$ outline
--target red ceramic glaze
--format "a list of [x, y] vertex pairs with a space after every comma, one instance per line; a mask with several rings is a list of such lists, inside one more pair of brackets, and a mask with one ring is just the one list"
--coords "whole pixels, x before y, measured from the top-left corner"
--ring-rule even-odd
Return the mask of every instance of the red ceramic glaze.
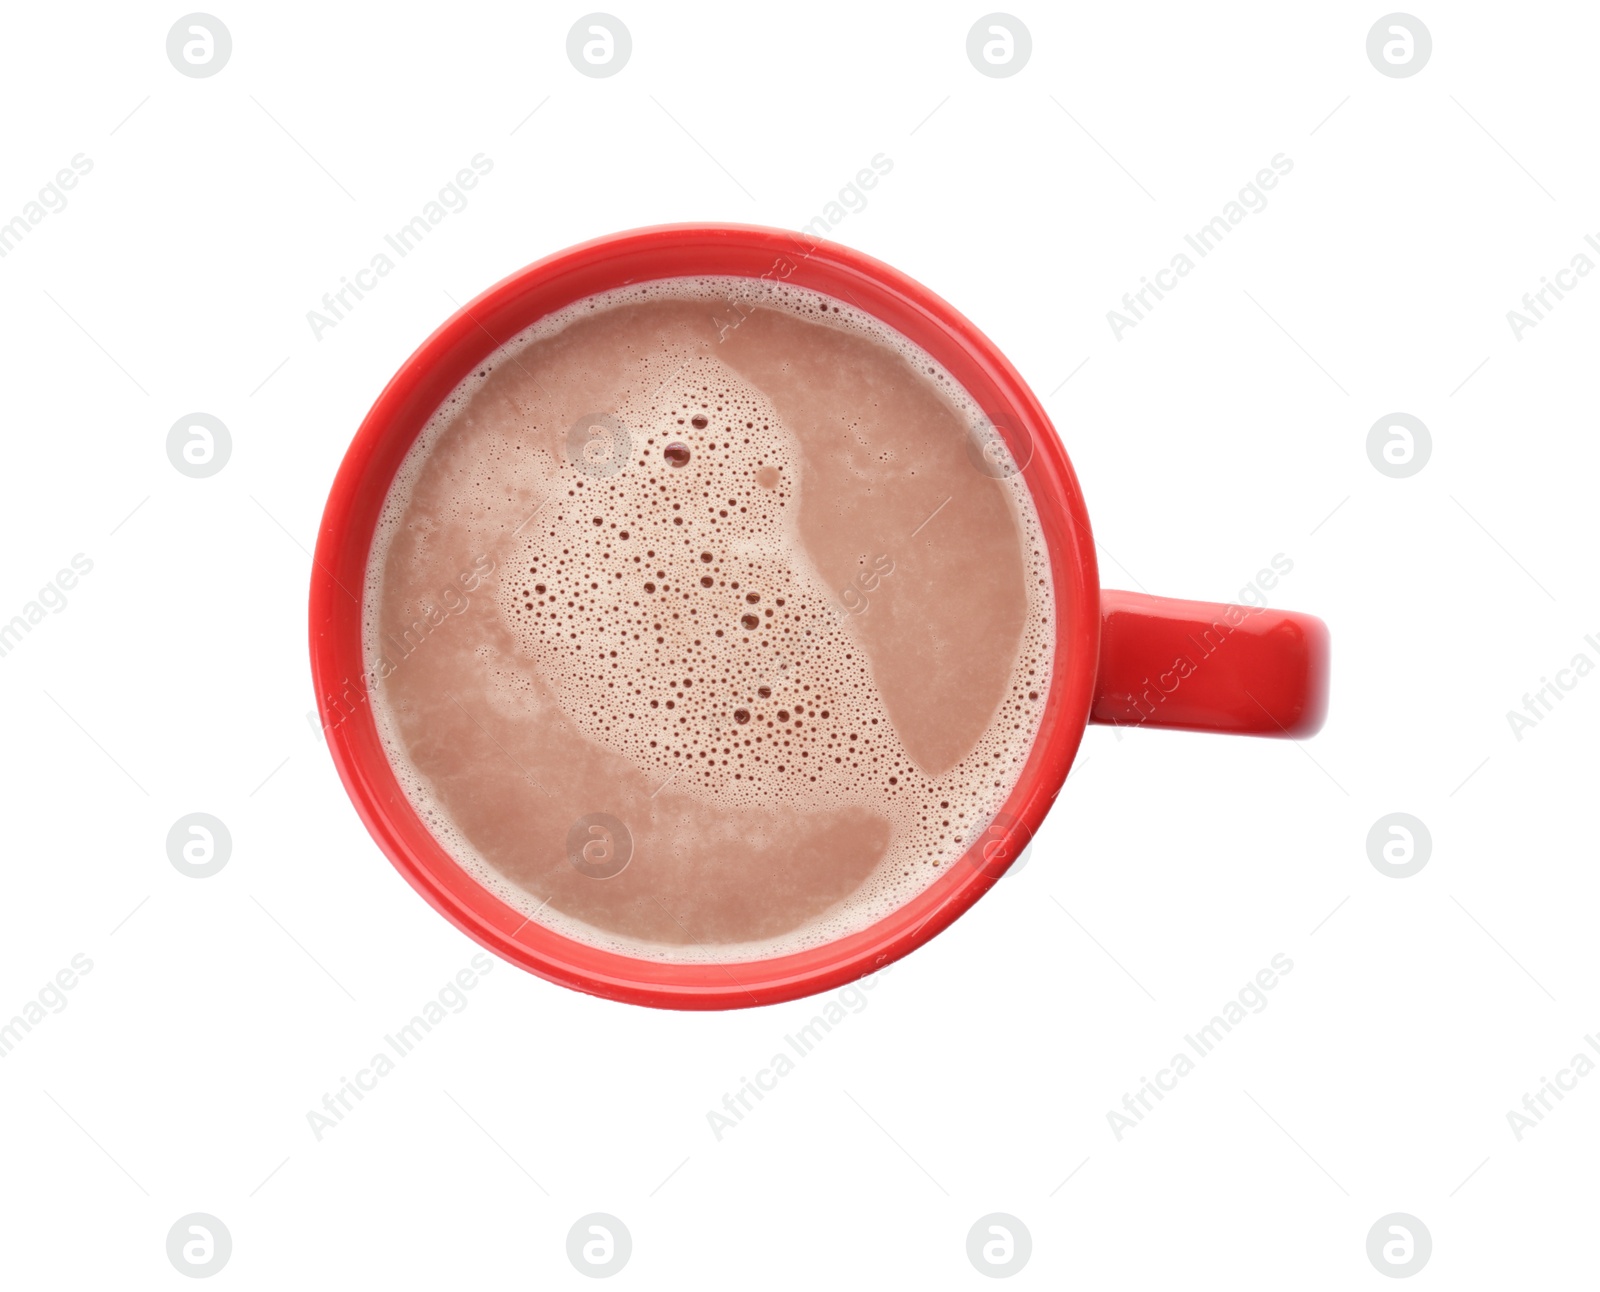
[[[880, 969], [939, 933], [987, 891], [1032, 838], [1063, 784], [1088, 721], [1287, 736], [1310, 735], [1325, 709], [1328, 661], [1327, 628], [1311, 616], [1100, 591], [1088, 515], [1072, 467], [1044, 410], [1009, 362], [973, 324], [928, 290], [887, 265], [845, 247], [778, 230], [735, 225], [674, 225], [624, 232], [561, 251], [508, 277], [459, 310], [402, 365], [360, 426], [334, 482], [319, 532], [310, 595], [310, 648], [317, 701], [335, 765], [363, 822], [399, 872], [446, 917], [492, 952], [549, 980], [611, 999], [661, 1007], [707, 1009], [775, 1003], [833, 988]], [[699, 274], [778, 278], [855, 304], [923, 347], [975, 398], [1024, 468], [1048, 546], [1057, 606], [1057, 661], [1037, 739], [1010, 799], [988, 832], [927, 889], [873, 926], [820, 947], [768, 960], [678, 965], [638, 959], [575, 942], [531, 921], [477, 883], [447, 855], [411, 807], [387, 761], [365, 695], [360, 596], [379, 511], [395, 472], [428, 418], [462, 379], [495, 348], [542, 317], [587, 296], [641, 280]]]
[[1296, 737], [1315, 733], [1325, 717], [1330, 641], [1325, 624], [1310, 615], [1243, 606], [1188, 601], [1103, 589], [1099, 671], [1090, 721], [1099, 723], [1154, 726], [1242, 734]]

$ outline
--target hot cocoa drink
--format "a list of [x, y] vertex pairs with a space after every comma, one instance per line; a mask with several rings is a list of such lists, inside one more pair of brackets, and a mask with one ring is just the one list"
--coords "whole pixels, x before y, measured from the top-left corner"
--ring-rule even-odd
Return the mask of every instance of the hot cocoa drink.
[[660, 280], [587, 299], [543, 320], [482, 362], [433, 416], [392, 485], [370, 557], [363, 605], [368, 694], [385, 750], [409, 799], [457, 862], [532, 921], [591, 944], [645, 958], [732, 961], [784, 954], [859, 930], [905, 901], [958, 861], [1006, 801], [1033, 743], [1052, 671], [1056, 613], [1048, 557], [1021, 467], [954, 379], [907, 340], [845, 302], [762, 280], [716, 278]]

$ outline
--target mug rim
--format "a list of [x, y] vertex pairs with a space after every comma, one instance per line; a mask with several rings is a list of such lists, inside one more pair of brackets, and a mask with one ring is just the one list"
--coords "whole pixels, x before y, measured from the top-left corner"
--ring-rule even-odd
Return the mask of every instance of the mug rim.
[[[934, 937], [970, 907], [1019, 856], [1063, 786], [1086, 727], [1100, 648], [1099, 584], [1092, 533], [1078, 481], [1049, 417], [1014, 367], [974, 324], [919, 282], [864, 253], [802, 234], [753, 225], [695, 223], [654, 226], [599, 237], [547, 256], [504, 278], [459, 309], [405, 360], [363, 419], [335, 477], [319, 530], [310, 589], [310, 650], [317, 709], [336, 770], [369, 833], [406, 881], [458, 928], [498, 956], [553, 982], [606, 998], [659, 1007], [706, 1010], [772, 1004], [824, 991], [868, 976]], [[384, 752], [366, 694], [363, 617], [366, 566], [381, 509], [399, 466], [433, 412], [478, 363], [543, 316], [599, 292], [654, 279], [710, 276], [773, 277], [850, 302], [921, 346], [959, 382], [1008, 444], [1026, 482], [1043, 530], [1055, 595], [1054, 658], [1039, 729], [1011, 792], [989, 829], [925, 889], [865, 928], [815, 947], [762, 960], [649, 961], [577, 941], [535, 922], [494, 894], [448, 854], [411, 806]]]

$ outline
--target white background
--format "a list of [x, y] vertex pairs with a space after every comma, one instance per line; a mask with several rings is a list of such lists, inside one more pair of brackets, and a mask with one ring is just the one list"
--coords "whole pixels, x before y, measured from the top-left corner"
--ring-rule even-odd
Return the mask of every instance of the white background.
[[[1433, 1286], [1492, 1288], [1592, 1282], [1598, 1073], [1517, 1142], [1505, 1116], [1597, 1034], [1593, 721], [1600, 677], [1588, 678], [1519, 742], [1504, 716], [1600, 633], [1593, 563], [1595, 277], [1517, 341], [1504, 316], [1600, 232], [1592, 5], [1424, 8], [1435, 48], [1418, 76], [1379, 76], [1364, 49], [1382, 5], [1024, 6], [1034, 55], [1014, 78], [980, 77], [964, 50], [982, 6], [849, 4], [622, 7], [633, 58], [613, 79], [580, 77], [564, 52], [579, 7], [227, 5], [233, 57], [212, 79], [180, 77], [164, 54], [177, 6], [10, 7], [0, 43], [1, 221], [82, 152], [94, 169], [0, 264], [0, 347], [6, 371], [0, 620], [19, 612], [76, 552], [94, 569], [0, 664], [7, 814], [0, 1020], [82, 952], [95, 967], [0, 1065], [0, 1280], [19, 1287], [176, 1287], [164, 1237], [188, 1211], [222, 1218], [235, 1247], [215, 1286], [587, 1287], [564, 1254], [567, 1228], [591, 1210], [621, 1217], [635, 1245], [618, 1287], [985, 1286], [964, 1245], [979, 1215], [1011, 1212], [1034, 1237], [1018, 1286], [1332, 1288], [1386, 1285], [1364, 1250], [1374, 1220], [1404, 1210], [1429, 1226]], [[311, 725], [305, 613], [310, 548], [330, 481], [360, 418], [399, 363], [461, 302], [532, 259], [606, 231], [691, 218], [802, 226], [880, 151], [894, 169], [833, 235], [912, 274], [978, 322], [1043, 397], [1083, 480], [1108, 585], [1226, 601], [1279, 552], [1294, 562], [1271, 603], [1324, 616], [1336, 645], [1328, 726], [1306, 744], [1096, 729], [1024, 869], [882, 980], [855, 1014], [720, 1143], [705, 1118], [818, 1003], [692, 1017], [590, 1000], [500, 964], [437, 1033], [320, 1143], [305, 1117], [477, 949], [411, 891], [365, 834]], [[480, 151], [495, 163], [469, 203], [320, 341], [304, 317]], [[1295, 963], [1269, 1001], [1119, 1143], [1106, 1116], [1279, 951]], [[1260, 211], [1120, 341], [1105, 316], [1279, 152], [1295, 164]], [[212, 479], [186, 479], [165, 458], [168, 427], [198, 409], [231, 428], [232, 460]], [[214, 879], [182, 877], [165, 856], [167, 828], [196, 810], [227, 822], [234, 854]], [[1367, 429], [1397, 409], [1431, 428], [1433, 458], [1411, 479], [1385, 478], [1366, 459]], [[1434, 854], [1415, 878], [1381, 876], [1365, 854], [1370, 825], [1397, 810], [1427, 822]]]

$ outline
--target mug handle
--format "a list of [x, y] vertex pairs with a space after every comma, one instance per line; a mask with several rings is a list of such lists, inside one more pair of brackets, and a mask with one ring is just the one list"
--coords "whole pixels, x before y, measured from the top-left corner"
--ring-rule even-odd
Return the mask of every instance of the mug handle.
[[1330, 646], [1327, 626], [1315, 616], [1276, 609], [1181, 600], [1123, 591], [1102, 590], [1100, 654], [1090, 721], [1095, 723], [1297, 738], [1313, 735], [1322, 726], [1327, 706]]

